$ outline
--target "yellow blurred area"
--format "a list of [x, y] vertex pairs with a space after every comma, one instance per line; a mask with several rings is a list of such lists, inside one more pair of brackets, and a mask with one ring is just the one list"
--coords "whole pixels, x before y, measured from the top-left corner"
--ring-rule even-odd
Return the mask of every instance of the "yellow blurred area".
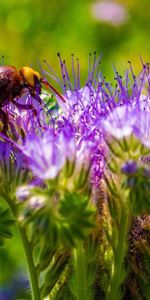
[[140, 69], [141, 65], [139, 57], [139, 53], [145, 62], [149, 60], [150, 46], [149, 33], [150, 35], [150, 18], [149, 14], [150, 8], [150, 0], [94, 0], [50, 0], [43, 1], [39, 0], [0, 0], [0, 54], [5, 56], [5, 63], [19, 67], [23, 65], [28, 65], [38, 69], [38, 61], [42, 62], [45, 58], [50, 65], [58, 71], [59, 67], [57, 56], [57, 52], [61, 53], [64, 58], [71, 69], [70, 54], [73, 53], [80, 58], [80, 65], [83, 75], [87, 73], [88, 54], [96, 50], [98, 54], [102, 53], [102, 68], [105, 74], [109, 77], [112, 72], [112, 63], [114, 63], [118, 70], [122, 72], [126, 69], [128, 60], [131, 60], [136, 71]]

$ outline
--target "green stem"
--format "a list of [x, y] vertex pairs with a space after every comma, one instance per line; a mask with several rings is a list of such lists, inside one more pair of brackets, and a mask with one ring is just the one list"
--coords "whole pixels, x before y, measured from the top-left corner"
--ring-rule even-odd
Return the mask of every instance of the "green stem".
[[38, 284], [37, 270], [36, 269], [34, 265], [34, 261], [33, 259], [31, 243], [29, 242], [25, 229], [19, 226], [18, 227], [22, 241], [25, 253], [28, 266], [28, 268], [30, 279], [31, 286], [32, 292], [32, 296], [33, 300], [41, 300], [40, 294], [40, 290]]
[[[32, 246], [29, 240], [28, 239], [26, 232], [26, 230], [22, 227], [20, 222], [16, 222], [19, 231], [23, 246], [25, 254], [28, 267], [30, 282], [32, 293], [32, 300], [41, 300], [40, 291], [38, 283], [38, 279], [36, 267], [35, 268], [34, 261], [32, 251]], [[7, 203], [11, 209], [14, 216], [17, 220], [17, 209], [15, 204], [13, 200], [8, 197], [8, 195], [4, 195], [4, 193], [2, 196], [3, 198]]]
[[122, 206], [121, 216], [119, 225], [118, 230], [118, 239], [114, 255], [114, 260], [110, 282], [107, 297], [106, 295], [106, 300], [117, 300], [122, 299], [121, 295], [120, 294], [120, 287], [124, 279], [123, 277], [125, 273], [124, 259], [127, 252], [127, 237], [128, 229], [129, 215], [126, 208]]
[[75, 276], [75, 284], [76, 300], [88, 300], [90, 299], [90, 295], [88, 287], [87, 276], [87, 269], [86, 262], [85, 258], [86, 258], [84, 249], [83, 244], [84, 243], [79, 243], [77, 247], [74, 250], [74, 258]]

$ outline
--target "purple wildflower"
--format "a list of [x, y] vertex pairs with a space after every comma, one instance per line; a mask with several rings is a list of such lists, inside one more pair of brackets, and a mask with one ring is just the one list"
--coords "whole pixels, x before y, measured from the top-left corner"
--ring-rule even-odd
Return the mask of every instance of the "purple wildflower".
[[[107, 83], [99, 70], [100, 62], [100, 57], [96, 58], [96, 52], [94, 54], [92, 63], [92, 54], [89, 55], [89, 60], [88, 77], [84, 86], [81, 87], [80, 79], [79, 60], [75, 62], [74, 55], [72, 55], [72, 71], [73, 83], [72, 83], [67, 69], [66, 62], [62, 60], [60, 54], [58, 54], [62, 75], [62, 82], [56, 74], [46, 62], [49, 72], [45, 71], [45, 76], [55, 80], [61, 87], [63, 96], [66, 101], [62, 101], [59, 97], [56, 97], [61, 109], [57, 122], [64, 129], [66, 122], [70, 123], [73, 129], [74, 139], [75, 137], [77, 151], [82, 154], [91, 165], [91, 178], [92, 182], [99, 182], [103, 174], [105, 166], [105, 157], [108, 150], [104, 142], [105, 134], [109, 133], [118, 138], [129, 135], [133, 132], [137, 117], [136, 110], [142, 108], [144, 101], [143, 97], [146, 83], [148, 79], [147, 72], [147, 67], [143, 66], [142, 71], [136, 79], [130, 61], [129, 64], [129, 69], [126, 73], [124, 78], [121, 77], [115, 69], [115, 75], [116, 85], [114, 89], [111, 84]], [[129, 73], [131, 74], [131, 78], [129, 77]]]
[[26, 157], [30, 168], [34, 174], [38, 177], [42, 179], [52, 179], [56, 177], [63, 166], [66, 160], [68, 154], [72, 153], [72, 143], [70, 139], [61, 134], [58, 136], [50, 129], [39, 135], [35, 134], [28, 134], [26, 137], [25, 141], [22, 146], [18, 145], [18, 146]]
[[[150, 124], [150, 97], [149, 93], [150, 89], [149, 75], [147, 67], [144, 65], [142, 71], [138, 77], [136, 78], [133, 73], [133, 71], [131, 68], [132, 75], [134, 80], [134, 84], [129, 89], [131, 95], [128, 98], [127, 94], [129, 86], [124, 87], [122, 82], [117, 76], [117, 81], [121, 89], [119, 94], [123, 96], [122, 101], [117, 101], [119, 99], [116, 99], [116, 105], [112, 110], [106, 117], [102, 119], [101, 123], [106, 133], [108, 133], [119, 139], [123, 137], [131, 135], [133, 133], [145, 146], [149, 147], [150, 143], [150, 134], [149, 130]], [[126, 82], [127, 84], [127, 77]]]
[[136, 122], [137, 118], [137, 113], [136, 115], [137, 110], [132, 108], [133, 107], [128, 105], [124, 105], [114, 109], [108, 116], [105, 120], [102, 121], [102, 124], [106, 132], [110, 133], [112, 135], [117, 138], [121, 138], [127, 136], [129, 136], [133, 131], [133, 127]]
[[134, 125], [134, 132], [137, 137], [142, 143], [144, 145], [149, 148], [150, 148], [150, 111], [140, 111], [140, 109], [137, 113], [137, 119]]
[[28, 185], [24, 185], [17, 188], [16, 193], [16, 197], [21, 201], [27, 200], [29, 197], [30, 196], [32, 195], [32, 190], [34, 189], [34, 185], [30, 185], [32, 184]]
[[102, 121], [102, 125], [107, 133], [108, 133], [119, 139], [132, 134], [132, 133], [140, 140], [142, 144], [149, 148], [150, 146], [150, 112], [145, 110], [142, 110], [131, 105], [124, 105], [120, 107], [118, 107], [112, 111], [106, 119]]
[[[59, 57], [62, 75], [61, 81], [56, 74], [47, 63], [48, 71], [42, 71], [45, 76], [55, 80], [61, 86], [63, 97], [57, 93], [56, 98], [60, 107], [57, 116], [54, 120], [50, 113], [46, 115], [43, 110], [44, 106], [34, 99], [30, 99], [30, 94], [23, 100], [19, 99], [19, 101], [23, 101], [33, 106], [33, 110], [21, 110], [17, 107], [15, 110], [16, 115], [15, 119], [20, 137], [15, 137], [16, 140], [22, 140], [22, 145], [17, 146], [23, 153], [26, 157], [29, 166], [35, 176], [42, 179], [51, 179], [56, 177], [67, 159], [74, 161], [80, 166], [83, 164], [91, 167], [91, 182], [98, 186], [104, 171], [105, 165], [105, 161], [108, 151], [105, 141], [105, 134], [110, 134], [118, 138], [129, 135], [133, 133], [141, 140], [143, 144], [148, 145], [146, 126], [149, 127], [149, 91], [146, 87], [149, 82], [149, 78], [148, 67], [143, 64], [143, 68], [138, 77], [135, 77], [130, 61], [128, 69], [123, 79], [115, 69], [116, 86], [114, 87], [106, 81], [99, 70], [100, 62], [100, 57], [96, 58], [96, 52], [93, 56], [89, 54], [89, 60], [88, 77], [84, 86], [81, 87], [80, 79], [79, 60], [75, 60], [72, 54], [72, 71], [73, 83], [71, 82], [65, 60], [63, 62], [59, 53]], [[144, 112], [146, 112], [146, 117], [143, 123]], [[143, 124], [139, 125], [141, 121]]]
[[137, 170], [137, 163], [134, 161], [129, 161], [125, 162], [125, 163], [122, 167], [121, 169], [123, 173], [127, 174], [131, 175], [129, 174], [134, 174]]

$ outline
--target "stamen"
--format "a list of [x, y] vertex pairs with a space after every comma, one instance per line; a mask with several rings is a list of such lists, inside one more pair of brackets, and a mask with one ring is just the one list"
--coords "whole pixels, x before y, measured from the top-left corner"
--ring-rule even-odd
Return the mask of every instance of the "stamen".
[[113, 68], [116, 74], [116, 77], [114, 78], [117, 82], [119, 85], [119, 87], [122, 93], [122, 95], [125, 99], [126, 95], [126, 89], [123, 84], [122, 76], [120, 75], [119, 74], [114, 65], [113, 64]]
[[91, 74], [91, 84], [93, 81], [94, 73], [96, 65], [96, 51], [94, 51], [93, 65], [92, 71]]
[[128, 69], [127, 69], [125, 77], [126, 78], [125, 87], [126, 91], [128, 91], [129, 87], [129, 73]]
[[98, 81], [100, 76], [101, 78], [101, 74], [99, 68], [100, 70], [101, 60], [101, 56], [103, 55], [99, 55], [99, 56], [96, 62], [96, 67], [95, 65], [96, 72], [95, 77], [97, 81], [98, 78]]
[[128, 62], [132, 76], [135, 82], [136, 76], [134, 74], [132, 66], [131, 61], [128, 61]]
[[1, 60], [1, 66], [4, 66], [4, 55], [2, 55]]
[[52, 68], [47, 62], [48, 61], [44, 60], [43, 61], [51, 72], [52, 72], [54, 76], [53, 76], [47, 72], [45, 71], [44, 70], [44, 74], [46, 74], [56, 81], [56, 82], [60, 84], [60, 86], [62, 86], [61, 82], [59, 78], [56, 73]]
[[80, 88], [80, 71], [79, 58], [77, 58], [77, 85], [78, 91]]
[[65, 60], [63, 61], [64, 67], [64, 71], [66, 75], [67, 82], [69, 86], [70, 90], [72, 90], [72, 85], [69, 77], [68, 70], [67, 69]]
[[64, 66], [64, 64], [61, 58], [60, 53], [57, 54], [57, 55], [59, 59], [60, 63], [61, 70], [63, 82], [63, 90], [65, 94], [67, 90], [66, 89], [67, 84], [65, 71]]
[[77, 86], [76, 85], [76, 79], [75, 72], [74, 59], [74, 54], [71, 54], [72, 58], [72, 71], [74, 82], [74, 89], [75, 91]]
[[92, 54], [90, 53], [89, 52], [88, 66], [88, 82], [90, 82], [91, 78], [91, 58]]

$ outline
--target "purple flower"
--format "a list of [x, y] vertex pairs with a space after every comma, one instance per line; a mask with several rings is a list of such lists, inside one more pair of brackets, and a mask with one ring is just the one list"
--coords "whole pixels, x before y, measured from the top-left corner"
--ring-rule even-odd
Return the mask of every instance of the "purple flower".
[[131, 106], [127, 105], [123, 105], [114, 109], [108, 116], [106, 119], [102, 121], [102, 125], [107, 133], [109, 133], [115, 137], [120, 139], [121, 138], [127, 136], [129, 136], [133, 131], [134, 124], [136, 123], [137, 117], [137, 111], [135, 107], [135, 109]]
[[141, 110], [137, 111], [137, 117], [136, 121], [134, 125], [134, 132], [137, 137], [141, 142], [144, 145], [149, 148], [150, 148], [150, 111], [139, 111]]
[[64, 101], [58, 96], [56, 97], [61, 109], [58, 118], [58, 127], [65, 128], [67, 121], [73, 127], [73, 134], [76, 144], [78, 163], [81, 161], [87, 161], [87, 166], [91, 165], [91, 181], [97, 185], [98, 185], [104, 171], [105, 165], [105, 156], [107, 155], [108, 151], [106, 144], [104, 143], [105, 135], [109, 133], [118, 138], [130, 135], [134, 131], [137, 118], [137, 111], [144, 109], [143, 104], [148, 97], [147, 93], [144, 99], [145, 91], [145, 87], [148, 81], [147, 72], [147, 67], [143, 65], [143, 68], [139, 76], [135, 77], [130, 61], [128, 69], [123, 79], [115, 69], [115, 75], [116, 85], [114, 89], [111, 84], [107, 83], [101, 72], [99, 71], [100, 61], [100, 57], [96, 58], [96, 51], [92, 57], [91, 53], [89, 56], [88, 77], [83, 87], [81, 87], [80, 78], [80, 67], [78, 58], [75, 62], [74, 55], [72, 55], [72, 71], [73, 83], [70, 79], [70, 76], [66, 66], [66, 62], [62, 60], [60, 54], [58, 54], [62, 75], [62, 80], [60, 80], [56, 74], [47, 63], [47, 66], [49, 70], [45, 71], [45, 75], [56, 81], [61, 86]]
[[27, 161], [31, 170], [32, 170], [33, 174], [42, 179], [52, 179], [56, 177], [63, 166], [66, 160], [67, 156], [71, 153], [72, 153], [72, 146], [71, 139], [70, 139], [66, 137], [61, 134], [58, 136], [50, 129], [48, 130], [47, 130], [43, 133], [39, 135], [35, 134], [31, 134], [27, 135], [25, 141], [23, 145], [18, 145], [18, 147], [22, 150], [23, 154], [27, 157]]
[[[141, 94], [139, 98], [139, 108], [144, 111], [150, 111], [150, 96], [148, 95]], [[136, 106], [136, 103], [135, 104]]]
[[134, 161], [129, 161], [125, 162], [125, 163], [122, 167], [121, 169], [123, 173], [127, 174], [131, 175], [129, 174], [134, 174], [137, 170], [137, 163]]
[[115, 79], [116, 83], [115, 87], [108, 83], [99, 70], [100, 64], [100, 57], [96, 58], [96, 53], [93, 55], [89, 55], [88, 77], [84, 85], [81, 87], [80, 78], [80, 67], [78, 58], [75, 62], [74, 55], [72, 55], [72, 71], [73, 83], [70, 78], [65, 61], [62, 61], [60, 54], [58, 54], [62, 73], [62, 81], [47, 63], [48, 71], [42, 71], [45, 76], [55, 80], [62, 87], [62, 94], [56, 93], [56, 89], [52, 88], [53, 92], [58, 95], [56, 97], [59, 107], [57, 114], [54, 119], [51, 112], [45, 114], [44, 105], [34, 99], [29, 95], [24, 96], [24, 99], [18, 99], [20, 104], [24, 103], [28, 105], [29, 110], [24, 110], [19, 107], [15, 107], [11, 104], [5, 108], [10, 110], [15, 108], [15, 116], [11, 124], [17, 127], [17, 132], [13, 136], [17, 142], [17, 146], [26, 158], [26, 162], [35, 177], [43, 180], [55, 178], [63, 167], [67, 159], [76, 162], [78, 170], [84, 165], [85, 169], [90, 167], [90, 180], [95, 186], [99, 186], [105, 167], [105, 159], [108, 154], [108, 149], [105, 140], [105, 135], [110, 134], [119, 139], [134, 134], [145, 145], [149, 147], [149, 87], [148, 67], [143, 64], [143, 68], [139, 76], [135, 77], [130, 61], [129, 64], [129, 69], [122, 78], [115, 69]]
[[142, 144], [149, 148], [150, 146], [150, 111], [146, 110], [141, 110], [141, 108], [132, 106], [133, 105], [124, 105], [119, 107], [118, 107], [112, 111], [106, 119], [102, 121], [102, 125], [107, 133], [108, 133], [119, 139], [132, 134], [132, 133], [140, 140]]
[[30, 195], [31, 197], [32, 193], [32, 192], [34, 188], [34, 185], [22, 185], [24, 186], [19, 186], [16, 191], [16, 196], [20, 201], [24, 201], [28, 199]]

